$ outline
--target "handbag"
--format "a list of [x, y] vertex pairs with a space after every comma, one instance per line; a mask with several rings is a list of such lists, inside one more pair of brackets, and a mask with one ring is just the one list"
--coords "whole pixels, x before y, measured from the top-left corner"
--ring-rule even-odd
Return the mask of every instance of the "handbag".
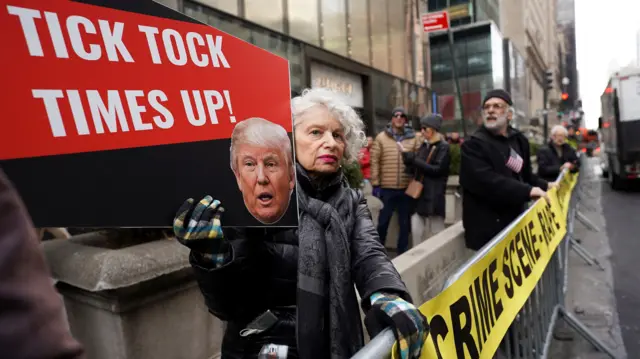
[[[416, 174], [409, 184], [405, 192], [405, 194], [414, 199], [418, 199], [422, 193], [423, 189], [423, 183], [424, 175], [420, 176], [420, 180], [416, 180], [415, 178], [417, 175], [417, 169]], [[434, 145], [431, 149], [426, 159], [426, 163], [430, 163], [429, 162], [434, 152], [436, 146]]]

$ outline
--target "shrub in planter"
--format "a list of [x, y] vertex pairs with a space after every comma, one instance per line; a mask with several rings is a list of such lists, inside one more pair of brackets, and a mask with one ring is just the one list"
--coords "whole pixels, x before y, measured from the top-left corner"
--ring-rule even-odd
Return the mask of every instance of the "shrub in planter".
[[530, 146], [530, 155], [533, 156], [537, 156], [537, 153], [541, 145], [537, 143], [533, 142], [529, 142]]
[[357, 189], [362, 187], [363, 180], [363, 176], [358, 161], [353, 161], [348, 163], [344, 163], [342, 166], [343, 173], [346, 178], [348, 182], [350, 187]]
[[456, 144], [450, 144], [449, 146], [450, 160], [450, 171], [449, 175], [452, 176], [456, 175], [455, 176], [459, 175], [460, 170], [461, 154], [460, 145]]

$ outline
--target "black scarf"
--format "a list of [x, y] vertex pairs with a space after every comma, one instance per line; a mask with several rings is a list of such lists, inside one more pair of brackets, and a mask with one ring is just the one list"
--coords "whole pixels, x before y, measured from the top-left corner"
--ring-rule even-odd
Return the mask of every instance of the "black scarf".
[[340, 171], [323, 179], [320, 185], [310, 179], [307, 172], [297, 163], [297, 194], [300, 216], [298, 236], [299, 244], [297, 291], [297, 347], [301, 359], [330, 358], [349, 358], [363, 346], [363, 335], [359, 309], [351, 273], [350, 239], [355, 219], [355, 201]]

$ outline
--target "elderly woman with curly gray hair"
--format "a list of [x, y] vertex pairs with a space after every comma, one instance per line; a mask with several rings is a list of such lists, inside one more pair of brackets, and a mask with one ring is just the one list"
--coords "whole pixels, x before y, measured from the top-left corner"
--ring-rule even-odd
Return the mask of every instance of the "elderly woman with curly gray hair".
[[190, 260], [209, 312], [227, 323], [222, 346], [222, 358], [258, 358], [261, 353], [277, 353], [277, 358], [300, 358], [304, 359], [349, 358], [363, 347], [364, 335], [356, 291], [360, 294], [366, 326], [371, 336], [387, 327], [392, 327], [398, 341], [398, 353], [403, 358], [418, 358], [428, 331], [426, 319], [414, 306], [404, 284], [381, 244], [362, 192], [349, 187], [342, 172], [342, 163], [356, 160], [359, 151], [366, 141], [363, 122], [352, 108], [340, 101], [333, 92], [322, 89], [311, 89], [292, 99], [294, 126], [296, 187], [300, 220], [298, 228], [225, 228], [224, 233], [220, 228], [222, 205], [208, 196], [194, 205], [193, 200], [187, 201], [178, 212], [174, 226], [178, 241], [191, 248]]

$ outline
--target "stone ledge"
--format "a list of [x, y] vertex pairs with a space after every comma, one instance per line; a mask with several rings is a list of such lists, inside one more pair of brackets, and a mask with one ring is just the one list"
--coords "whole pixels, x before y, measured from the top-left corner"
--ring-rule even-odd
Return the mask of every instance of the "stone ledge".
[[427, 301], [440, 292], [445, 279], [456, 270], [466, 260], [471, 257], [472, 251], [466, 248], [464, 241], [464, 230], [461, 221], [448, 228], [394, 259], [393, 263], [400, 274], [415, 302], [421, 304]]
[[89, 233], [66, 240], [53, 240], [44, 242], [42, 246], [53, 276], [56, 280], [90, 292], [95, 292], [129, 287], [161, 276], [189, 268], [188, 256], [189, 252], [187, 248], [172, 240], [158, 240], [118, 249], [110, 249], [99, 246], [106, 240], [106, 235], [99, 233]]

